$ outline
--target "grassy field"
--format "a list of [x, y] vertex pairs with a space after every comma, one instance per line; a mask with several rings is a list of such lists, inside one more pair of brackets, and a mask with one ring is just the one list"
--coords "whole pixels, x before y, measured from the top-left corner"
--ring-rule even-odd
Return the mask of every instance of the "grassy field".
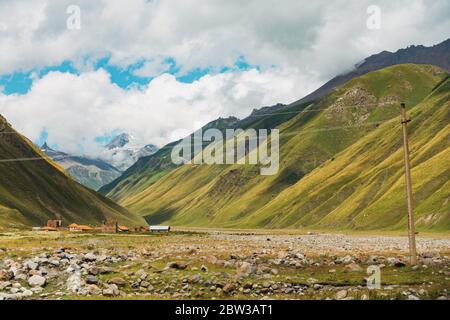
[[[31, 261], [41, 261], [38, 269], [24, 271], [34, 275], [45, 270], [47, 280], [45, 285], [28, 298], [33, 299], [290, 299], [413, 299], [446, 299], [450, 288], [449, 237], [439, 238], [418, 237], [419, 253], [432, 252], [435, 258], [421, 261], [421, 266], [393, 265], [389, 259], [405, 260], [407, 255], [406, 238], [397, 236], [345, 235], [326, 234], [320, 235], [307, 235], [294, 231], [265, 232], [246, 230], [227, 231], [203, 230], [178, 230], [169, 234], [88, 234], [57, 232], [20, 232], [0, 234], [0, 261], [14, 261], [16, 267]], [[368, 259], [374, 259], [381, 270], [381, 289], [368, 289], [366, 285]], [[81, 289], [75, 294], [66, 288], [69, 274], [65, 269], [77, 263], [80, 267]], [[105, 290], [113, 283], [120, 283], [117, 294], [107, 295]], [[9, 281], [16, 286], [28, 287], [26, 278]], [[88, 253], [104, 258], [92, 261], [84, 259]], [[97, 282], [94, 286], [86, 284], [87, 279], [94, 274]], [[56, 267], [47, 262], [57, 259], [61, 264]], [[108, 268], [109, 272], [103, 273], [91, 270]], [[62, 257], [70, 254], [71, 260], [66, 263]], [[170, 267], [175, 262], [183, 268]], [[2, 292], [7, 293], [11, 287], [6, 287]], [[62, 247], [65, 253], [57, 253]], [[47, 258], [42, 261], [43, 253]], [[253, 271], [245, 273], [248, 268]]]

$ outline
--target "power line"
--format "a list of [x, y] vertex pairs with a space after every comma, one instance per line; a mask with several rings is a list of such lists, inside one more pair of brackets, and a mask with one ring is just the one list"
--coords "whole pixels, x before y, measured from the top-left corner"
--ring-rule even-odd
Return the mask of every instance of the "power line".
[[[279, 112], [267, 113], [251, 115], [249, 117], [267, 116], [274, 115], [296, 114], [299, 114], [309, 112], [315, 112], [320, 111], [329, 110], [334, 106], [332, 105], [326, 108], [312, 109], [305, 108], [304, 110], [295, 111]], [[382, 107], [391, 106], [394, 104], [382, 105], [378, 103], [374, 103], [376, 104], [353, 105], [343, 105], [341, 106], [339, 105], [335, 107], [341, 109], [346, 109], [360, 107], [368, 107], [377, 106]]]
[[34, 157], [24, 158], [6, 159], [0, 159], [0, 163], [2, 162], [6, 162], [23, 161], [30, 161], [47, 160], [51, 160], [55, 161], [62, 160], [66, 158], [73, 157], [69, 155], [68, 156], [64, 156], [52, 158], [48, 156]]
[[[289, 136], [301, 134], [306, 133], [323, 132], [351, 128], [378, 125], [392, 121], [394, 119], [386, 119], [388, 120], [373, 122], [368, 122], [360, 124], [340, 126], [331, 127], [314, 129], [309, 129], [299, 130], [287, 133], [280, 132], [280, 136]], [[18, 158], [12, 159], [1, 159], [0, 163], [4, 162], [27, 161], [32, 161], [47, 160], [49, 159], [55, 161], [61, 160], [72, 157], [74, 157], [70, 155], [65, 156], [61, 156], [53, 158], [47, 156], [43, 157]], [[165, 146], [157, 150], [173, 149], [173, 146]], [[203, 141], [203, 139], [191, 137], [191, 141], [197, 139]], [[254, 139], [249, 138], [250, 141]]]
[[[247, 118], [255, 117], [259, 117], [275, 115], [299, 114], [301, 114], [309, 112], [315, 112], [329, 110], [333, 108], [333, 105], [330, 106], [326, 108], [311, 109], [305, 108], [304, 110], [294, 111], [278, 112], [250, 115]], [[382, 105], [378, 103], [373, 103], [375, 104], [353, 105], [347, 105], [337, 106], [337, 108], [342, 109], [347, 109], [359, 107], [366, 107], [377, 106], [382, 107], [391, 106], [391, 104], [387, 105]], [[17, 134], [17, 132], [11, 131], [9, 132], [0, 132], [0, 134]], [[241, 121], [245, 120], [246, 118], [240, 120]]]
[[[348, 128], [365, 126], [378, 125], [393, 119], [389, 119], [386, 121], [372, 122], [363, 124], [342, 126], [332, 127], [327, 128], [296, 131], [288, 133], [280, 133], [280, 135], [286, 136], [295, 135], [299, 133], [319, 132], [326, 131], [330, 131]], [[259, 117], [275, 115], [298, 114], [302, 114], [308, 112], [317, 112], [326, 110], [330, 110], [331, 106], [326, 108], [312, 109], [307, 109], [308, 107], [303, 110], [288, 112], [278, 112], [253, 115], [253, 117]], [[16, 158], [18, 159], [6, 159], [0, 160], [0, 162], [29, 161], [37, 161], [46, 159], [50, 159], [56, 161], [71, 157], [70, 155], [69, 155], [56, 158], [46, 157]], [[339, 109], [347, 109], [351, 108], [360, 107], [359, 105], [344, 105], [342, 106], [338, 106]], [[12, 131], [7, 132], [0, 132], [0, 134], [16, 134], [20, 135], [19, 133]], [[362, 106], [364, 107], [375, 106], [380, 106], [380, 104], [366, 104]], [[170, 146], [168, 147], [163, 147], [157, 150], [171, 149], [174, 147]], [[195, 137], [191, 137], [191, 139], [197, 139]], [[248, 116], [252, 118], [252, 115]], [[199, 140], [204, 140], [202, 139], [198, 139]]]

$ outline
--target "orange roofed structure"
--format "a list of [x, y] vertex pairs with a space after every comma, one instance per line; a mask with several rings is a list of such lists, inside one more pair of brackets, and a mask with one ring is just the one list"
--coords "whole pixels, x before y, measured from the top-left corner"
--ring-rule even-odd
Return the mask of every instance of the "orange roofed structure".
[[86, 225], [80, 225], [73, 223], [68, 226], [70, 231], [90, 231], [94, 230], [94, 228], [90, 226]]

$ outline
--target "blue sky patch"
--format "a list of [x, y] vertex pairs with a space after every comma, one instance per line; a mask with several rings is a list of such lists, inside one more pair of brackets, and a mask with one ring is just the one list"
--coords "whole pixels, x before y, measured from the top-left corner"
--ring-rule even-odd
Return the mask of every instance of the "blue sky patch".
[[38, 140], [34, 141], [35, 144], [40, 147], [47, 141], [48, 137], [48, 133], [46, 129], [43, 129], [41, 132], [39, 137]]
[[72, 62], [70, 61], [64, 61], [61, 65], [57, 66], [48, 66], [43, 68], [38, 71], [38, 75], [40, 79], [49, 73], [58, 71], [62, 73], [69, 73], [78, 75], [80, 74], [78, 70], [74, 67]]
[[135, 63], [124, 68], [114, 65], [109, 64], [110, 57], [105, 57], [100, 59], [96, 62], [94, 66], [95, 70], [102, 69], [108, 72], [110, 75], [111, 82], [114, 83], [120, 87], [126, 89], [133, 85], [133, 86], [140, 85], [147, 85], [151, 81], [151, 77], [142, 77], [134, 75], [134, 71], [143, 67], [145, 60], [141, 60]]
[[0, 86], [3, 86], [3, 93], [7, 95], [12, 94], [26, 94], [31, 89], [33, 82], [35, 76], [42, 78], [50, 72], [58, 71], [64, 73], [70, 73], [79, 75], [79, 73], [70, 61], [65, 61], [57, 66], [48, 66], [38, 70], [22, 71], [18, 71], [11, 74], [0, 75]]
[[33, 82], [31, 72], [16, 72], [14, 73], [0, 76], [0, 84], [3, 88], [3, 93], [8, 95], [11, 94], [25, 94], [29, 91], [31, 87]]
[[[0, 75], [0, 85], [3, 89], [3, 94], [26, 94], [31, 88], [35, 77], [41, 78], [51, 72], [69, 73], [79, 75], [80, 71], [76, 69], [71, 61], [63, 61], [60, 65], [52, 66], [47, 66], [40, 69], [36, 69], [28, 71], [18, 71], [11, 74]], [[149, 60], [143, 59], [125, 67], [121, 67], [110, 63], [111, 56], [107, 56], [97, 60], [94, 64], [94, 70], [102, 69], [109, 73], [111, 82], [117, 85], [123, 89], [128, 89], [138, 87], [145, 87], [154, 79], [150, 76], [142, 76], [136, 75], [136, 71], [143, 67]], [[180, 75], [181, 66], [177, 64], [176, 59], [169, 57], [165, 58], [164, 63], [169, 67], [164, 72], [174, 75], [178, 81], [185, 83], [191, 83], [200, 79], [206, 75], [236, 71], [244, 71], [252, 69], [260, 69], [259, 66], [249, 64], [243, 56], [240, 56], [232, 66], [196, 68], [190, 70]]]
[[191, 83], [198, 80], [204, 76], [208, 74], [213, 73], [210, 68], [203, 68], [205, 69], [199, 68], [195, 68], [195, 69], [188, 71], [185, 75], [179, 76], [177, 78], [178, 81], [185, 83]]

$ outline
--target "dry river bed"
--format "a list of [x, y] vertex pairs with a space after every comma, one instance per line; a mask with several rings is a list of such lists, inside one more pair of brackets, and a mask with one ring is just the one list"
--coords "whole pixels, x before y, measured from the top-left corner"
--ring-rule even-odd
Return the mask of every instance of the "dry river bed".
[[448, 299], [450, 288], [450, 236], [417, 237], [419, 264], [414, 266], [408, 264], [408, 237], [328, 234], [297, 234], [249, 232], [232, 232], [205, 230], [201, 232], [178, 231], [167, 234], [89, 234], [62, 232], [22, 232], [0, 233], [0, 300], [19, 299], [337, 299], [341, 300], [350, 299]]

